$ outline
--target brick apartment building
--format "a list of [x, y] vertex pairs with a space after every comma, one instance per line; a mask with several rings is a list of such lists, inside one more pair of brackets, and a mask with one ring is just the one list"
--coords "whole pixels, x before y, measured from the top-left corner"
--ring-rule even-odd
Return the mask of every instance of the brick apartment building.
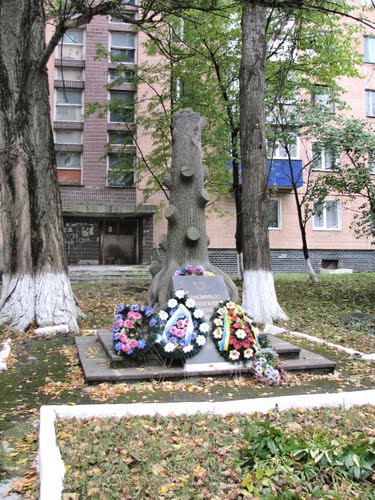
[[[136, 152], [131, 131], [133, 119], [132, 103], [136, 92], [143, 93], [145, 89], [133, 87], [132, 83], [125, 83], [116, 89], [108, 90], [105, 85], [112, 79], [111, 70], [114, 66], [109, 60], [95, 58], [97, 44], [107, 47], [110, 53], [124, 56], [131, 70], [132, 65], [142, 62], [146, 56], [143, 49], [145, 34], [133, 32], [132, 26], [110, 16], [101, 16], [96, 18], [85, 28], [68, 31], [49, 63], [51, 111], [55, 137], [57, 166], [62, 199], [67, 249], [70, 264], [128, 264], [149, 263], [162, 234], [166, 231], [166, 221], [158, 221], [155, 216], [161, 196], [155, 195], [151, 201], [138, 207], [142, 201], [142, 191], [136, 187], [132, 174], [116, 181], [107, 177], [116, 160], [116, 151], [126, 143], [130, 159]], [[350, 228], [353, 212], [331, 196], [326, 204], [331, 208], [311, 220], [308, 227], [308, 238], [313, 267], [317, 270], [321, 267], [345, 267], [360, 271], [375, 271], [374, 248], [366, 238], [358, 239]], [[276, 195], [270, 201], [270, 237], [273, 271], [278, 272], [305, 272], [295, 207], [290, 183], [276, 171], [285, 159], [285, 153], [280, 146], [274, 154], [274, 172], [269, 181], [270, 186], [276, 187]], [[363, 37], [365, 61], [361, 70], [365, 79], [343, 79], [341, 83], [346, 90], [346, 101], [351, 107], [350, 115], [375, 120], [375, 75], [375, 34]], [[220, 203], [227, 215], [223, 218], [210, 214], [207, 221], [207, 228], [210, 240], [210, 259], [228, 272], [236, 271], [236, 254], [234, 248], [235, 220], [233, 199], [229, 196]], [[130, 103], [127, 116], [120, 116], [115, 110], [102, 116], [97, 114], [85, 115], [86, 103], [95, 102], [104, 104], [109, 101], [125, 100]], [[139, 129], [136, 133], [139, 146], [147, 153], [153, 144], [145, 132]], [[297, 142], [293, 155], [294, 168], [300, 169], [306, 159]], [[136, 0], [123, 0], [130, 15], [137, 15]], [[328, 156], [323, 154], [321, 164], [317, 170], [330, 171]], [[111, 142], [111, 153], [105, 146]], [[143, 113], [140, 105], [135, 113]]]

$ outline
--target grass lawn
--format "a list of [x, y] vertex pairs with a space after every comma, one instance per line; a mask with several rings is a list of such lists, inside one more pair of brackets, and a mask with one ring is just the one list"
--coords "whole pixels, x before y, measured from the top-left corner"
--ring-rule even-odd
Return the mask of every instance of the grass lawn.
[[[311, 375], [292, 375], [289, 387], [275, 388], [264, 387], [249, 378], [237, 379], [213, 378], [175, 382], [159, 381], [125, 384], [103, 384], [87, 386], [83, 379], [72, 336], [61, 336], [50, 339], [37, 339], [32, 330], [21, 337], [2, 329], [0, 333], [0, 339], [12, 338], [12, 353], [9, 359], [9, 370], [0, 374], [0, 436], [6, 444], [7, 450], [6, 457], [0, 457], [0, 481], [13, 476], [23, 476], [18, 486], [24, 495], [33, 495], [36, 488], [35, 469], [30, 469], [36, 448], [36, 427], [39, 407], [43, 404], [84, 404], [102, 402], [148, 402], [193, 400], [197, 401], [238, 399], [262, 396], [363, 389], [375, 387], [375, 372], [369, 364], [349, 357], [336, 351], [298, 341], [302, 346], [323, 354], [338, 363], [338, 374], [325, 376]], [[318, 286], [311, 285], [305, 275], [276, 275], [276, 284], [279, 301], [291, 319], [287, 324], [289, 329], [311, 334], [366, 352], [375, 352], [375, 274], [323, 275]], [[81, 323], [81, 329], [102, 329], [111, 326], [114, 308], [121, 302], [143, 302], [148, 284], [88, 283], [73, 286], [80, 304], [87, 316]]]

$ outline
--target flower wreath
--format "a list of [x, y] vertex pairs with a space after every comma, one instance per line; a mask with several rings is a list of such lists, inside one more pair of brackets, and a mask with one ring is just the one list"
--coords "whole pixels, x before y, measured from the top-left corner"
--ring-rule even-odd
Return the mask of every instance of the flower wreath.
[[211, 319], [213, 324], [212, 338], [216, 347], [219, 352], [227, 361], [234, 362], [242, 362], [247, 363], [252, 360], [255, 351], [260, 349], [257, 338], [258, 330], [251, 322], [242, 308], [230, 300], [220, 304], [220, 307], [215, 311]]
[[180, 268], [179, 268], [174, 272], [174, 276], [193, 276], [191, 275], [198, 276], [214, 276], [214, 273], [207, 271], [206, 270], [203, 266], [195, 266], [191, 264], [189, 264], [184, 267]]
[[175, 297], [169, 300], [167, 309], [159, 311], [160, 326], [163, 332], [156, 337], [155, 346], [164, 358], [181, 359], [189, 358], [197, 354], [206, 343], [206, 337], [209, 330], [209, 325], [205, 323], [203, 318], [204, 312], [200, 309], [196, 309], [194, 300], [188, 297], [187, 293], [183, 290], [179, 290], [175, 293]]
[[112, 338], [115, 352], [119, 355], [130, 356], [135, 357], [143, 355], [154, 343], [158, 333], [160, 323], [152, 308], [145, 306], [140, 306], [136, 304], [130, 305], [120, 304], [117, 308], [117, 313], [114, 319], [114, 323], [112, 329]]
[[262, 349], [255, 353], [253, 361], [253, 371], [255, 378], [259, 381], [271, 386], [278, 386], [286, 383], [286, 377], [285, 372], [281, 369], [277, 353], [273, 349], [267, 348], [266, 349]]

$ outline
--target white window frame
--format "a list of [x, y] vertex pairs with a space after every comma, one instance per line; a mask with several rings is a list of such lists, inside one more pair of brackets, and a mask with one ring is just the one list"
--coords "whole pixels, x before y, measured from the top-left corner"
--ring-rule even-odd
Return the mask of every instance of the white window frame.
[[[285, 148], [284, 147], [279, 140], [275, 140], [277, 141], [269, 141], [269, 148], [267, 144], [267, 148], [269, 150], [272, 146], [273, 148], [272, 154], [267, 158], [270, 160], [288, 160], [288, 156], [287, 155], [281, 156], [280, 151]], [[291, 156], [291, 160], [299, 160], [300, 158], [300, 140], [299, 136], [296, 136], [296, 154], [295, 156]]]
[[135, 146], [135, 142], [133, 136], [132, 138], [132, 142], [131, 144], [115, 143], [111, 143], [110, 140], [110, 133], [116, 133], [120, 134], [129, 132], [126, 130], [109, 130], [107, 134], [107, 143], [112, 147], [125, 147], [132, 148]]
[[373, 154], [369, 154], [368, 163], [368, 170], [370, 175], [375, 175], [375, 153]]
[[375, 117], [375, 90], [367, 89], [365, 91], [365, 115], [369, 117]]
[[[136, 66], [138, 57], [137, 42], [137, 33], [134, 31], [122, 31], [111, 30], [109, 33], [109, 63], [116, 64], [126, 65], [131, 66]], [[123, 34], [134, 35], [134, 47], [130, 46], [118, 46], [112, 44], [112, 34]], [[112, 49], [123, 50], [130, 50], [134, 51], [134, 61], [130, 62], [124, 61], [112, 61], [112, 54], [111, 56]]]
[[[112, 81], [111, 78], [111, 71], [115, 69], [113, 68], [109, 68], [108, 71], [108, 83], [111, 84], [117, 79], [115, 77]], [[132, 72], [134, 75], [134, 71], [128, 66], [127, 66], [123, 68], [124, 72]], [[127, 81], [124, 81], [123, 84], [128, 85], [132, 85], [132, 83]], [[118, 63], [118, 67], [120, 67], [122, 63]]]
[[[54, 143], [59, 145], [66, 144], [73, 145], [71, 144], [78, 145], [82, 145], [82, 130], [78, 129], [68, 129], [56, 127], [53, 132], [54, 134]], [[80, 142], [57, 142], [56, 136], [56, 132], [58, 131], [73, 132], [78, 132], [80, 135]]]
[[[327, 199], [322, 202], [323, 207], [322, 210], [323, 226], [317, 226], [315, 222], [315, 214], [313, 214], [313, 230], [318, 231], [341, 231], [341, 205], [340, 201]], [[337, 210], [337, 227], [327, 227], [327, 211], [326, 204], [328, 203], [332, 203], [336, 204]], [[315, 211], [315, 206], [320, 202], [316, 202], [314, 205], [314, 209]]]
[[[82, 33], [82, 43], [76, 43], [72, 41], [69, 44], [69, 41], [63, 43], [63, 38], [61, 38], [61, 39], [56, 47], [55, 52], [55, 59], [58, 60], [62, 59], [63, 60], [72, 60], [77, 61], [86, 59], [86, 30], [81, 28], [72, 28], [71, 32], [72, 31], [81, 31]], [[63, 45], [68, 46], [81, 46], [82, 48], [82, 56], [80, 59], [59, 57], [59, 50]], [[68, 34], [69, 30], [67, 30], [67, 31], [64, 35]]]
[[[65, 66], [57, 66], [55, 67], [54, 80], [63, 81], [84, 82], [85, 80], [85, 71], [83, 67], [76, 67], [64, 65]], [[65, 77], [64, 72], [70, 69], [72, 69], [81, 71], [82, 77], [81, 81], [76, 79], [72, 80], [71, 80]], [[62, 73], [61, 78], [58, 78], [57, 74], [59, 70], [63, 72]]]
[[276, 227], [268, 226], [268, 230], [271, 231], [280, 231], [282, 228], [282, 205], [281, 198], [277, 197], [271, 197], [268, 199], [268, 203], [271, 201], [275, 201], [277, 202], [278, 216], [277, 214], [278, 220], [278, 226]]
[[[61, 103], [57, 103], [57, 92], [60, 91], [64, 91], [64, 89], [60, 88], [55, 88], [54, 111], [54, 121], [60, 122], [64, 122], [69, 123], [69, 122], [76, 123], [82, 123], [83, 119], [84, 111], [84, 91], [83, 89], [79, 89], [73, 88], [66, 89], [66, 91], [74, 91], [81, 92], [81, 104]], [[62, 106], [77, 107], [81, 107], [81, 116], [79, 120], [65, 120], [57, 119], [57, 108]]]
[[80, 159], [80, 164], [79, 168], [75, 167], [59, 167], [57, 164], [57, 160], [56, 162], [56, 166], [57, 170], [65, 170], [78, 171], [82, 171], [82, 152], [72, 151], [58, 151], [57, 150], [56, 155], [59, 153], [64, 154], [75, 154], [79, 155]]
[[123, 93], [123, 94], [128, 93], [133, 93], [134, 97], [133, 103], [134, 105], [133, 117], [133, 121], [129, 122], [125, 122], [123, 121], [119, 122], [111, 121], [111, 110], [108, 110], [108, 115], [107, 119], [108, 123], [118, 123], [122, 124], [127, 123], [133, 124], [136, 120], [136, 105], [135, 107], [136, 99], [136, 92], [132, 90], [130, 91], [128, 91], [112, 90], [108, 92], [108, 102], [111, 103], [111, 94], [112, 92]]
[[335, 106], [335, 102], [331, 100], [331, 97], [328, 92], [323, 91], [327, 88], [323, 87], [316, 87], [315, 91], [313, 95], [313, 102], [315, 107], [326, 110], [327, 111], [332, 114], [335, 114], [336, 111]]
[[[314, 142], [312, 145], [312, 170], [315, 171], [330, 172], [334, 172], [337, 167], [338, 163], [338, 158], [331, 149], [325, 148], [323, 146], [319, 152], [320, 159], [319, 157], [319, 166], [315, 166], [314, 164], [317, 160], [313, 158], [316, 157], [316, 153], [314, 153]], [[332, 165], [327, 160], [327, 153], [330, 153], [332, 160]]]
[[[364, 62], [370, 64], [374, 64], [375, 62], [375, 36], [369, 35], [364, 35], [363, 39], [364, 55]], [[372, 50], [369, 50], [371, 46]]]
[[[119, 152], [111, 152], [107, 154], [106, 182], [106, 186], [107, 188], [118, 189], [130, 189], [135, 187], [136, 181], [136, 177], [135, 164], [134, 162], [134, 167], [132, 171], [133, 173], [133, 181], [132, 185], [126, 186], [128, 185], [116, 186], [112, 186], [109, 184], [109, 180], [110, 164], [109, 166], [110, 160], [110, 155], [116, 155], [121, 153]], [[135, 163], [135, 155], [133, 155], [134, 161]]]
[[374, 8], [375, 8], [375, 0], [362, 0], [362, 4], [364, 8], [365, 7], [369, 9]]

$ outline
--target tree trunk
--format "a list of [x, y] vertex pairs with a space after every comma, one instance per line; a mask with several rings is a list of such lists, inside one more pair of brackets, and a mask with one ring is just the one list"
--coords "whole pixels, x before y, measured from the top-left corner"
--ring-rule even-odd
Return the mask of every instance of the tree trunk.
[[288, 319], [278, 304], [271, 267], [267, 216], [268, 189], [267, 185], [268, 175], [266, 163], [267, 155], [265, 132], [264, 96], [265, 86], [266, 38], [266, 9], [262, 6], [254, 3], [244, 2], [242, 21], [242, 54], [240, 76], [240, 104], [241, 154], [243, 169], [243, 244], [244, 280], [243, 304], [245, 309], [257, 321], [264, 323], [279, 319]]
[[23, 331], [34, 322], [39, 326], [67, 324], [71, 331], [77, 331], [77, 309], [67, 273], [60, 199], [57, 181], [49, 105], [47, 71], [39, 63], [45, 47], [45, 20], [42, 0], [1, 0], [0, 5], [0, 170], [1, 192], [1, 226], [3, 237], [4, 263], [3, 288], [0, 303], [0, 324], [8, 324], [15, 331]]
[[205, 123], [201, 116], [190, 109], [184, 109], [175, 115], [173, 125], [173, 141], [171, 170], [164, 182], [170, 193], [169, 199], [170, 204], [165, 212], [165, 216], [168, 220], [168, 234], [165, 242], [166, 260], [164, 267], [154, 276], [148, 294], [148, 304], [154, 307], [164, 307], [173, 294], [172, 287], [172, 277], [175, 270], [189, 264], [200, 265], [217, 275], [221, 274], [224, 278], [230, 298], [236, 302], [238, 298], [237, 288], [228, 276], [209, 262], [208, 251], [208, 239], [205, 222], [205, 207], [209, 200], [209, 195], [204, 188], [204, 183], [208, 173], [202, 163], [201, 136]]

